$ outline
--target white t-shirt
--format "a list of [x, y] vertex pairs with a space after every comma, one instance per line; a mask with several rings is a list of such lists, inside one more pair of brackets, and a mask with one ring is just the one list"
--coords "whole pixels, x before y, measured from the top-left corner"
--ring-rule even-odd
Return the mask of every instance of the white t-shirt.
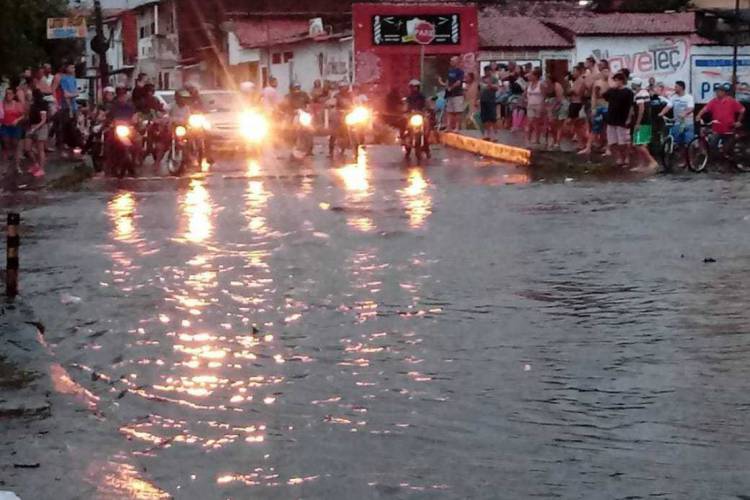
[[270, 86], [266, 86], [261, 93], [261, 101], [264, 106], [269, 107], [275, 107], [281, 102], [281, 97], [278, 92], [276, 88]]
[[[682, 121], [682, 115], [689, 109], [695, 109], [695, 102], [693, 96], [686, 94], [679, 96], [674, 93], [669, 100], [669, 105], [672, 109], [676, 120]], [[692, 123], [693, 119], [693, 110], [683, 119], [688, 123]]]

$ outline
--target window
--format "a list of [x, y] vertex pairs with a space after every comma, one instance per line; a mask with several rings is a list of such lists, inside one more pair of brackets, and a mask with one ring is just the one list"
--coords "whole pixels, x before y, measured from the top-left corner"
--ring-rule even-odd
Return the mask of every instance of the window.
[[150, 26], [150, 35], [155, 35], [156, 33], [155, 23], [153, 21]]
[[142, 39], [146, 37], [145, 27], [141, 27], [139, 31], [139, 38]]
[[282, 53], [275, 53], [273, 54], [272, 55], [272, 64], [281, 64]]
[[286, 63], [293, 59], [293, 52], [284, 52], [283, 56], [283, 60], [285, 64]]

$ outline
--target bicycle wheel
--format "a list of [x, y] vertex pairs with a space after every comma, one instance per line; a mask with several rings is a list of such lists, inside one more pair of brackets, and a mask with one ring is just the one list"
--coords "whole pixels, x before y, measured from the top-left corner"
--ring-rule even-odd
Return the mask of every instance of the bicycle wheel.
[[688, 166], [692, 172], [703, 172], [707, 167], [709, 159], [709, 151], [707, 142], [699, 138], [695, 138], [688, 146]]
[[674, 155], [675, 151], [674, 138], [670, 135], [665, 138], [662, 144], [661, 151], [661, 156], [662, 164], [666, 172], [672, 172], [674, 168], [675, 162], [675, 157]]

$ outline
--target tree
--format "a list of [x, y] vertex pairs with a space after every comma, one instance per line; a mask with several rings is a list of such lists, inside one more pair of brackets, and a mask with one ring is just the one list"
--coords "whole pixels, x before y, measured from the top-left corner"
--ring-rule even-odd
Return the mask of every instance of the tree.
[[50, 17], [65, 17], [68, 7], [67, 0], [0, 0], [0, 78], [16, 76], [26, 67], [38, 65], [45, 62], [50, 62], [52, 53], [66, 46], [70, 48], [70, 43], [60, 45], [49, 43], [46, 39], [46, 19]]

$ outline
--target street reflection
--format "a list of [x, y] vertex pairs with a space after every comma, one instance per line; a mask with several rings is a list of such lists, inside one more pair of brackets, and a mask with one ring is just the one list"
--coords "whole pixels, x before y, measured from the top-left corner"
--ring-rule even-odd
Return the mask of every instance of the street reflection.
[[212, 231], [211, 215], [212, 211], [210, 196], [202, 181], [197, 179], [193, 179], [181, 205], [184, 215], [187, 220], [187, 229], [184, 235], [187, 240], [194, 243], [199, 243], [204, 241], [211, 235]]
[[367, 162], [367, 153], [364, 149], [360, 149], [356, 164], [349, 164], [339, 168], [336, 172], [339, 177], [343, 182], [343, 186], [346, 192], [346, 199], [348, 211], [347, 216], [347, 222], [350, 227], [362, 232], [370, 232], [376, 229], [375, 221], [366, 213], [369, 211], [369, 200], [373, 194], [370, 181], [370, 174]]
[[108, 214], [113, 224], [113, 236], [115, 240], [126, 242], [132, 242], [137, 239], [137, 235], [134, 221], [136, 205], [135, 198], [132, 192], [121, 192], [114, 197], [108, 204]]
[[400, 191], [401, 197], [409, 219], [410, 226], [415, 229], [423, 227], [432, 212], [432, 199], [429, 192], [429, 183], [425, 180], [422, 168], [416, 167], [409, 170], [407, 182], [407, 187]]

